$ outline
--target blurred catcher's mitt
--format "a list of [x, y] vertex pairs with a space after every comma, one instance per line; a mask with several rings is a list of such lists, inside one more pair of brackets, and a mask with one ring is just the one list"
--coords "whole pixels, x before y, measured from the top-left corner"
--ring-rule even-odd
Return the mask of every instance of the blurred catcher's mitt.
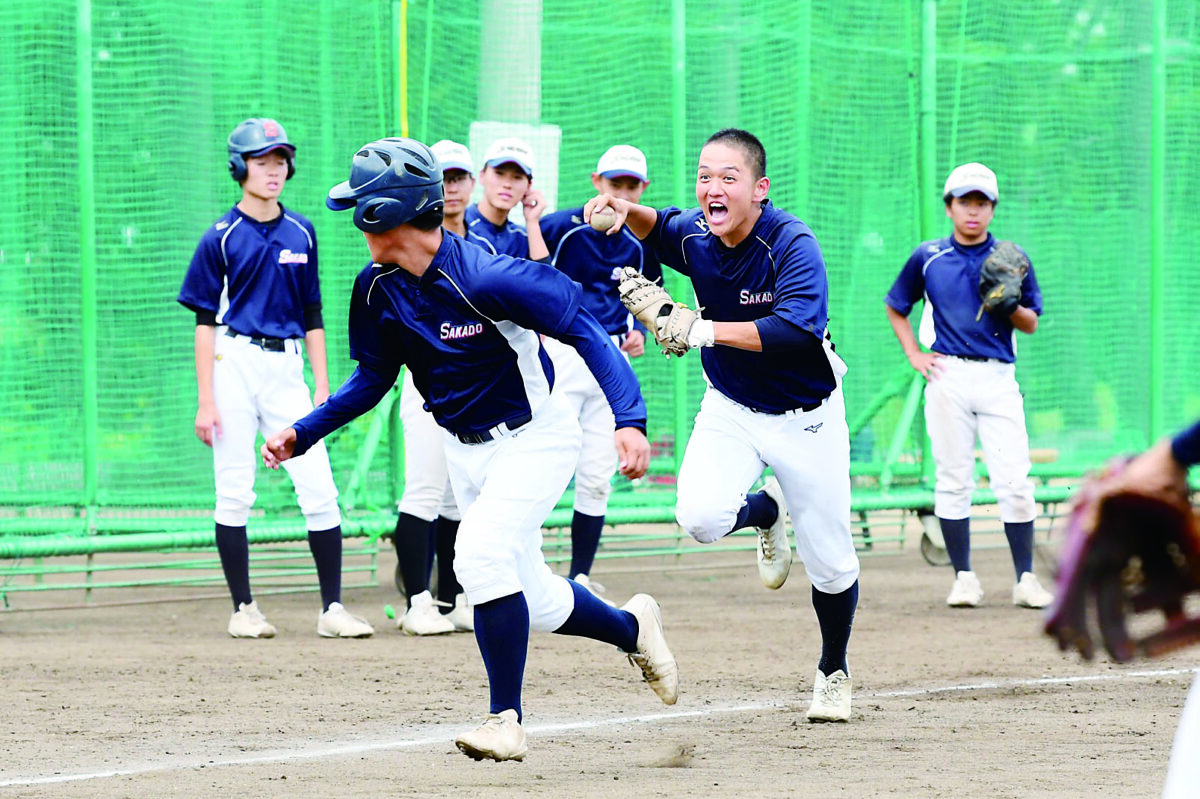
[[620, 299], [627, 309], [653, 333], [664, 354], [681, 356], [688, 351], [687, 335], [698, 314], [685, 304], [675, 302], [663, 287], [649, 280], [631, 266], [624, 266], [618, 288]]
[[1011, 240], [1002, 240], [997, 243], [982, 265], [979, 278], [978, 292], [982, 302], [976, 317], [976, 322], [980, 320], [984, 311], [1001, 318], [1007, 318], [1016, 310], [1022, 295], [1021, 286], [1029, 267], [1028, 259]]
[[[1200, 617], [1187, 617], [1184, 604], [1189, 594], [1200, 592], [1200, 531], [1185, 488], [1166, 496], [1112, 490], [1113, 479], [1126, 467], [1127, 458], [1113, 460], [1102, 473], [1089, 479], [1077, 494], [1068, 522], [1059, 566], [1056, 600], [1048, 612], [1045, 630], [1065, 650], [1075, 648], [1088, 660], [1095, 655], [1094, 637], [1097, 633], [1112, 660], [1126, 663], [1137, 656], [1154, 657], [1200, 641]], [[1132, 616], [1160, 610], [1166, 621], [1159, 630], [1131, 635], [1126, 622]]]

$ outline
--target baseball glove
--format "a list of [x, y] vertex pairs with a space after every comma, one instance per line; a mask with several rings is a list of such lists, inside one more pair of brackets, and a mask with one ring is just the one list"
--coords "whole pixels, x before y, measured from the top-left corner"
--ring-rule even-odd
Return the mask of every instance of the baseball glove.
[[979, 278], [978, 291], [982, 302], [975, 320], [980, 321], [984, 310], [1000, 318], [1008, 318], [1017, 308], [1022, 295], [1021, 288], [1022, 282], [1028, 271], [1029, 265], [1028, 259], [1012, 241], [1003, 240], [997, 243], [982, 265]]
[[[1183, 606], [1188, 594], [1200, 592], [1200, 529], [1188, 499], [1186, 486], [1169, 495], [1152, 495], [1125, 490], [1115, 491], [1109, 487], [1128, 463], [1127, 457], [1111, 462], [1100, 475], [1090, 478], [1077, 494], [1067, 525], [1058, 576], [1056, 600], [1046, 616], [1045, 633], [1056, 639], [1061, 650], [1076, 648], [1086, 660], [1095, 657], [1093, 636], [1097, 633], [1109, 655], [1117, 662], [1128, 662], [1137, 656], [1154, 657], [1200, 641], [1200, 617], [1188, 617]], [[1137, 624], [1138, 632], [1132, 637], [1126, 622], [1131, 617], [1160, 610], [1166, 620], [1159, 630], [1150, 630], [1148, 624]]]
[[675, 302], [663, 287], [649, 280], [634, 268], [626, 265], [622, 271], [622, 278], [618, 287], [620, 299], [627, 309], [653, 333], [664, 354], [681, 356], [688, 351], [687, 335], [698, 314], [682, 303]]

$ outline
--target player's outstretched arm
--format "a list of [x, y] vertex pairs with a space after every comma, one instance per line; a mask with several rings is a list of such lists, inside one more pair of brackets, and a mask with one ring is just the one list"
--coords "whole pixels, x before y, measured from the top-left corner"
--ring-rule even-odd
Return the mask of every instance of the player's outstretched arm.
[[277, 470], [282, 462], [292, 458], [296, 442], [296, 430], [290, 427], [272, 436], [265, 441], [261, 448], [261, 453], [264, 465]]
[[592, 215], [605, 208], [611, 208], [616, 215], [616, 219], [607, 231], [606, 235], [616, 235], [624, 224], [639, 239], [644, 239], [652, 232], [657, 221], [657, 213], [655, 209], [614, 197], [606, 193], [601, 193], [587, 202], [583, 210], [584, 221], [590, 224]]
[[619, 459], [619, 467], [621, 474], [630, 479], [636, 479], [644, 476], [649, 466], [650, 454], [650, 447], [645, 435], [640, 429], [633, 427], [623, 427], [616, 430], [614, 436]]

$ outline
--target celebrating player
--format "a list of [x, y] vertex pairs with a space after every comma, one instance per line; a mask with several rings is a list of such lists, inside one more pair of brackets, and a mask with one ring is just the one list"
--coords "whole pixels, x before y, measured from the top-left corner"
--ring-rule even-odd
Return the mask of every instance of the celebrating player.
[[[473, 630], [473, 614], [453, 571], [453, 553], [460, 517], [449, 480], [442, 441], [443, 435], [413, 381], [411, 370], [404, 371], [400, 403], [405, 453], [404, 492], [398, 504], [398, 518], [393, 537], [398, 559], [397, 568], [409, 608], [397, 621], [397, 627], [409, 635], [432, 635]], [[443, 139], [430, 147], [442, 167], [444, 202], [443, 227], [495, 255], [491, 242], [467, 229], [464, 216], [474, 184], [474, 166], [467, 146]], [[437, 604], [429, 592], [430, 564], [435, 552], [438, 566]]]
[[[483, 199], [465, 209], [465, 222], [470, 231], [490, 241], [498, 253], [543, 261], [549, 253], [540, 229], [540, 219], [546, 208], [545, 199], [541, 191], [533, 187], [534, 158], [532, 150], [528, 144], [518, 138], [503, 138], [495, 141], [486, 151], [480, 177], [484, 193]], [[509, 211], [521, 203], [526, 224], [524, 228], [509, 221]]]
[[391, 138], [368, 143], [354, 156], [350, 180], [332, 188], [326, 203], [335, 210], [354, 208], [354, 224], [363, 231], [373, 260], [357, 277], [351, 300], [350, 350], [358, 366], [348, 381], [322, 406], [263, 444], [263, 461], [271, 467], [307, 451], [325, 435], [373, 407], [392, 386], [402, 365], [407, 365], [437, 422], [443, 427], [447, 466], [462, 515], [454, 561], [455, 572], [474, 608], [475, 633], [490, 684], [490, 712], [481, 726], [456, 738], [457, 747], [474, 759], [522, 760], [527, 750], [521, 712], [521, 691], [530, 629], [582, 636], [610, 643], [628, 654], [659, 697], [669, 705], [677, 700], [677, 669], [663, 633], [658, 605], [650, 595], [637, 594], [621, 609], [609, 607], [582, 586], [552, 573], [542, 555], [540, 526], [568, 484], [580, 451], [581, 431], [562, 395], [552, 390], [554, 374], [537, 333], [565, 340], [577, 349], [608, 397], [615, 420], [615, 440], [623, 475], [636, 479], [648, 468], [649, 446], [644, 435], [645, 409], [633, 372], [593, 317], [580, 306], [580, 286], [547, 265], [502, 255], [493, 256], [442, 230], [442, 169], [428, 148], [413, 139]]
[[[617, 454], [613, 446], [614, 419], [602, 389], [573, 348], [549, 338], [544, 344], [554, 361], [556, 390], [567, 397], [583, 429], [583, 445], [575, 471], [574, 511], [571, 528], [571, 562], [567, 576], [600, 594], [604, 588], [591, 581], [589, 575], [602, 533], [613, 476], [617, 469]], [[551, 264], [583, 287], [581, 302], [626, 356], [641, 356], [644, 351], [644, 330], [623, 306], [616, 291], [622, 266], [629, 265], [655, 279], [661, 275], [661, 266], [648, 257], [642, 242], [626, 230], [620, 235], [610, 237], [583, 221], [581, 206], [549, 214], [541, 220], [541, 229], [551, 253]], [[639, 148], [618, 144], [608, 149], [601, 157], [590, 180], [597, 191], [637, 203], [648, 185], [647, 160]]]
[[[604, 193], [584, 206], [587, 219], [605, 207], [614, 207], [618, 219], [608, 233], [613, 236], [624, 225], [649, 244], [654, 258], [689, 277], [705, 316], [691, 324], [681, 348], [703, 347], [701, 358], [708, 385], [678, 476], [677, 519], [695, 540], [708, 544], [744, 527], [757, 527], [760, 577], [769, 588], [779, 588], [788, 576], [792, 556], [785, 525], [788, 507], [796, 520], [797, 546], [812, 584], [812, 601], [824, 641], [807, 718], [811, 721], [848, 721], [852, 684], [846, 655], [858, 594], [859, 565], [850, 534], [849, 439], [840, 380], [846, 369], [826, 334], [828, 293], [823, 256], [812, 232], [803, 222], [769, 204], [765, 151], [758, 138], [741, 129], [724, 129], [712, 135], [701, 150], [695, 187], [700, 209], [658, 211]], [[747, 493], [768, 466], [776, 476], [761, 491]]]
[[[944, 184], [943, 200], [953, 228], [951, 236], [920, 244], [907, 261], [885, 298], [887, 317], [912, 367], [926, 378], [925, 420], [936, 465], [935, 510], [956, 576], [946, 603], [953, 607], [975, 607], [983, 600], [983, 589], [970, 564], [970, 500], [975, 483], [975, 442], [978, 435], [1017, 573], [1011, 599], [1018, 607], [1041, 608], [1050, 604], [1054, 597], [1042, 587], [1032, 570], [1035, 505], [1022, 395], [1015, 377], [1015, 331], [1034, 334], [1042, 308], [1042, 296], [1032, 267], [1022, 252], [1019, 256], [1027, 270], [1018, 290], [1007, 303], [981, 308], [980, 272], [998, 244], [988, 229], [999, 197], [995, 172], [979, 163], [966, 163], [953, 170]], [[922, 350], [907, 319], [915, 303], [925, 300], [920, 329]]]
[[[177, 300], [196, 314], [195, 353], [199, 405], [195, 420], [195, 434], [213, 449], [216, 488], [215, 539], [234, 607], [227, 631], [236, 638], [270, 638], [277, 632], [257, 606], [250, 589], [247, 520], [255, 498], [256, 434], [271, 432], [325, 400], [329, 393], [315, 232], [309, 220], [278, 202], [286, 180], [294, 174], [294, 146], [276, 120], [252, 118], [240, 123], [228, 137], [229, 171], [242, 188], [242, 199], [202, 235]], [[318, 621], [318, 633], [325, 637], [369, 637], [374, 631], [365, 620], [351, 615], [340, 603], [342, 552], [341, 518], [326, 448], [322, 444], [306, 457], [287, 464], [308, 529], [308, 540], [316, 565], [323, 608]], [[300, 339], [304, 339], [316, 386], [312, 400], [304, 380]]]

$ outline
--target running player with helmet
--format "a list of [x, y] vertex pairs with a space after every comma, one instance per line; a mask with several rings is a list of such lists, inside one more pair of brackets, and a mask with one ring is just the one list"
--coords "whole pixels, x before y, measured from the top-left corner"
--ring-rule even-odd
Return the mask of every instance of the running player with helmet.
[[[922, 243], [910, 256], [885, 298], [887, 317], [912, 367], [926, 378], [925, 420], [936, 465], [935, 510], [956, 577], [946, 601], [952, 607], [976, 607], [984, 597], [983, 589], [970, 564], [970, 501], [975, 484], [975, 445], [979, 437], [1016, 572], [1011, 601], [1019, 607], [1042, 608], [1053, 602], [1053, 595], [1042, 587], [1033, 571], [1033, 546], [1036, 511], [1022, 395], [1015, 377], [1016, 331], [1034, 334], [1042, 311], [1042, 296], [1031, 264], [1022, 281], [1020, 302], [1011, 310], [1000, 307], [981, 314], [979, 287], [981, 267], [998, 242], [988, 230], [999, 195], [995, 173], [981, 163], [967, 163], [952, 170], [943, 187], [943, 200], [953, 228], [951, 236]], [[907, 318], [916, 302], [924, 300], [919, 343]]]
[[[602, 533], [613, 477], [617, 469], [617, 456], [613, 444], [614, 419], [602, 390], [574, 349], [550, 338], [544, 344], [554, 361], [556, 390], [566, 395], [583, 429], [583, 444], [575, 472], [574, 512], [571, 527], [571, 561], [567, 576], [601, 595], [604, 589], [589, 577]], [[644, 354], [644, 328], [631, 316], [619, 299], [617, 288], [623, 266], [630, 265], [653, 280], [661, 277], [661, 266], [649, 256], [643, 243], [627, 230], [612, 238], [584, 223], [582, 206], [549, 214], [541, 219], [541, 230], [550, 251], [551, 264], [583, 287], [582, 302], [627, 357]], [[590, 178], [595, 190], [637, 203], [648, 185], [647, 159], [639, 149], [629, 145], [617, 145], [605, 151]]]
[[[768, 588], [780, 588], [790, 572], [791, 554], [785, 524], [789, 508], [796, 528], [796, 545], [812, 585], [811, 597], [823, 640], [807, 719], [813, 722], [848, 721], [851, 710], [851, 676], [846, 656], [858, 595], [859, 564], [850, 533], [849, 439], [841, 383], [845, 368], [828, 335], [828, 287], [823, 255], [809, 226], [769, 203], [765, 149], [749, 131], [726, 128], [712, 135], [700, 151], [696, 182], [697, 210], [653, 209], [602, 193], [585, 205], [585, 217], [611, 206], [618, 216], [608, 235], [617, 235], [623, 224], [648, 244], [655, 259], [689, 277], [703, 315], [691, 325], [686, 345], [700, 348], [707, 389], [678, 476], [677, 521], [695, 540], [708, 544], [745, 527], [758, 528], [759, 575]], [[768, 466], [775, 475], [761, 491], [749, 491]]]
[[[325, 401], [329, 391], [315, 232], [309, 220], [278, 202], [286, 181], [294, 174], [294, 149], [281, 125], [271, 118], [250, 118], [238, 125], [228, 137], [229, 171], [242, 190], [241, 200], [203, 233], [185, 277], [177, 300], [196, 314], [195, 355], [199, 405], [195, 419], [195, 435], [213, 450], [216, 490], [215, 527], [216, 544], [234, 607], [227, 632], [237, 638], [270, 638], [276, 633], [255, 602], [250, 589], [247, 520], [255, 498], [256, 434], [268, 433]], [[366, 621], [350, 614], [340, 602], [342, 551], [341, 517], [327, 452], [323, 444], [287, 465], [308, 530], [308, 542], [315, 561], [322, 603], [317, 632], [324, 637], [368, 637], [374, 632]], [[301, 340], [311, 362], [316, 388], [312, 399], [304, 382]]]
[[[405, 370], [400, 401], [400, 417], [403, 429], [405, 458], [404, 492], [398, 504], [398, 518], [393, 537], [398, 559], [397, 569], [409, 608], [397, 621], [397, 627], [410, 636], [433, 635], [473, 630], [472, 611], [453, 571], [453, 554], [460, 516], [449, 481], [442, 443], [443, 434], [413, 382], [411, 370]], [[464, 216], [474, 184], [475, 169], [467, 146], [443, 139], [430, 147], [442, 167], [444, 200], [443, 228], [495, 255], [491, 242], [467, 229]], [[430, 562], [436, 552], [437, 566], [437, 603], [429, 591]]]
[[575, 345], [608, 397], [615, 420], [615, 440], [623, 474], [633, 479], [645, 473], [649, 459], [644, 406], [633, 372], [593, 317], [580, 306], [580, 286], [547, 265], [507, 256], [493, 256], [442, 230], [443, 178], [440, 165], [427, 147], [413, 139], [389, 138], [366, 144], [354, 156], [350, 180], [332, 188], [326, 203], [333, 209], [354, 209], [354, 224], [363, 231], [373, 260], [357, 278], [351, 299], [350, 350], [359, 367], [325, 404], [266, 441], [261, 451], [269, 467], [304, 453], [327, 434], [373, 407], [391, 388], [402, 365], [408, 367], [437, 422], [443, 427], [447, 466], [462, 515], [453, 565], [474, 609], [475, 634], [490, 683], [490, 712], [481, 726], [456, 738], [457, 747], [474, 759], [521, 760], [527, 752], [521, 712], [521, 693], [530, 629], [603, 640], [628, 654], [659, 697], [669, 705], [677, 699], [677, 668], [664, 636], [657, 602], [647, 594], [637, 594], [621, 609], [611, 608], [581, 586], [551, 572], [542, 555], [541, 526], [569, 482], [579, 453], [581, 432], [563, 397], [553, 390], [553, 367], [539, 341], [539, 332]]
[[[531, 147], [519, 138], [502, 138], [495, 140], [485, 153], [484, 164], [479, 177], [484, 193], [480, 201], [466, 208], [464, 217], [467, 228], [473, 233], [490, 241], [497, 253], [543, 261], [549, 253], [540, 229], [540, 219], [546, 208], [545, 198], [541, 191], [533, 186], [534, 156]], [[519, 203], [522, 207], [525, 223], [523, 228], [509, 220], [509, 212]]]

